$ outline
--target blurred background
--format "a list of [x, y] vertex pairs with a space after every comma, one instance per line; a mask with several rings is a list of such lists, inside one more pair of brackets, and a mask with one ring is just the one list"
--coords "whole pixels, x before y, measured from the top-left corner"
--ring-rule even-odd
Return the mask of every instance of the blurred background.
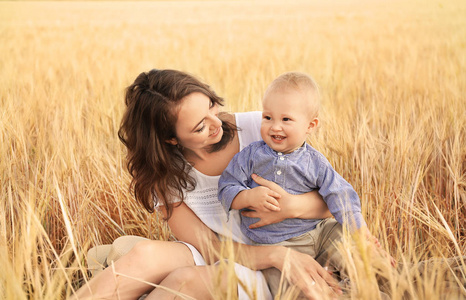
[[[70, 294], [87, 277], [85, 252], [94, 245], [111, 242], [121, 235], [133, 234], [155, 239], [173, 239], [159, 216], [147, 213], [137, 204], [128, 188], [130, 179], [125, 166], [125, 150], [116, 135], [124, 108], [123, 90], [142, 72], [152, 69], [178, 69], [194, 75], [210, 85], [226, 102], [225, 110], [231, 112], [260, 110], [260, 100], [267, 84], [281, 73], [294, 70], [309, 73], [320, 85], [323, 97], [322, 124], [318, 134], [308, 139], [312, 145], [326, 155], [337, 171], [351, 183], [359, 194], [369, 228], [396, 259], [407, 262], [464, 255], [466, 234], [466, 1], [447, 1], [367, 1], [351, 0], [347, 1], [251, 1], [59, 2], [0, 2], [0, 216], [0, 263], [4, 268], [0, 274], [0, 299], [58, 299]], [[394, 298], [433, 299], [445, 298], [445, 286], [436, 284], [439, 274], [432, 274], [428, 279], [398, 274], [391, 280]], [[466, 278], [464, 260], [456, 281]], [[359, 285], [370, 286], [363, 276], [353, 280]], [[374, 299], [363, 291], [354, 299]]]

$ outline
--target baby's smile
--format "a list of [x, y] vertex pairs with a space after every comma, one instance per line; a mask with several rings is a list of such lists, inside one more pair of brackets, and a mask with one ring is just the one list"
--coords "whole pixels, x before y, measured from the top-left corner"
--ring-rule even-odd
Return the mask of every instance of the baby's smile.
[[271, 137], [275, 140], [281, 141], [285, 139], [287, 137], [276, 135], [272, 135]]

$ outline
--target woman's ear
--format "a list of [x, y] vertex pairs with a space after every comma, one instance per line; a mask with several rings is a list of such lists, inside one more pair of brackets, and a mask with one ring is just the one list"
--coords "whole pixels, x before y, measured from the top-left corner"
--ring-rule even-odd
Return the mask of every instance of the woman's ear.
[[168, 143], [175, 146], [179, 143], [178, 142], [176, 138], [172, 138], [168, 140], [165, 141]]
[[309, 133], [313, 130], [317, 128], [319, 124], [319, 120], [318, 118], [314, 118], [309, 124], [308, 128], [307, 133]]

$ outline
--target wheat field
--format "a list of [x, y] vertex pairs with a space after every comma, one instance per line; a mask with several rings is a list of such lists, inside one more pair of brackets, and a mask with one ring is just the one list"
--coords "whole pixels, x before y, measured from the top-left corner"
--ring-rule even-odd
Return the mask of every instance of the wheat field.
[[[285, 71], [298, 70], [312, 75], [320, 85], [323, 97], [323, 110], [319, 132], [309, 140], [357, 190], [368, 226], [394, 258], [407, 264], [438, 257], [437, 271], [421, 276], [403, 269], [390, 275], [389, 286], [393, 299], [458, 299], [466, 297], [465, 287], [456, 283], [466, 280], [466, 261], [461, 261], [456, 273], [442, 267], [444, 258], [466, 255], [466, 2], [461, 0], [443, 1], [349, 1], [220, 1], [110, 2], [0, 2], [0, 192], [0, 299], [64, 299], [87, 279], [85, 253], [94, 245], [111, 242], [119, 236], [133, 234], [155, 239], [171, 239], [170, 232], [157, 215], [144, 212], [134, 200], [128, 188], [130, 179], [125, 167], [125, 150], [116, 135], [124, 108], [123, 91], [142, 71], [167, 68], [189, 72], [212, 86], [226, 101], [225, 111], [259, 110], [262, 93], [271, 80]], [[350, 295], [354, 299], [376, 299], [375, 271], [364, 256], [364, 251], [347, 247], [344, 255], [352, 262], [351, 281], [358, 289]], [[451, 277], [454, 293], [441, 279]]]

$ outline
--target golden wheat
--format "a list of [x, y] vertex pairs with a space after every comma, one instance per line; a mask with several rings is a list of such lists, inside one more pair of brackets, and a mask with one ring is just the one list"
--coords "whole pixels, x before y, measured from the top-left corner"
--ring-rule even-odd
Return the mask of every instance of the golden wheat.
[[[0, 266], [0, 297], [7, 299], [53, 299], [66, 297], [87, 278], [84, 253], [92, 245], [110, 242], [120, 235], [133, 234], [165, 240], [171, 236], [158, 216], [145, 213], [135, 202], [128, 189], [129, 177], [125, 169], [124, 150], [116, 135], [123, 109], [123, 90], [141, 72], [156, 68], [180, 69], [196, 75], [208, 83], [227, 100], [226, 111], [260, 110], [260, 99], [266, 85], [283, 71], [298, 70], [311, 74], [320, 84], [324, 100], [323, 123], [318, 134], [309, 139], [359, 192], [368, 226], [395, 258], [407, 265], [432, 257], [451, 257], [466, 254], [466, 226], [466, 3], [462, 1], [352, 1], [322, 3], [318, 1], [270, 2], [253, 1], [149, 2], [0, 2], [0, 150]], [[433, 264], [440, 271], [424, 276], [405, 267], [398, 273], [385, 272], [394, 300], [403, 297], [425, 299], [454, 298], [460, 294], [445, 295], [448, 287], [438, 279], [452, 272], [442, 269], [441, 262]], [[351, 264], [352, 283], [357, 288], [352, 296], [359, 299], [373, 299], [378, 291], [374, 279], [388, 263], [374, 268], [363, 242], [341, 250]], [[464, 260], [456, 274], [458, 281], [466, 279]]]

